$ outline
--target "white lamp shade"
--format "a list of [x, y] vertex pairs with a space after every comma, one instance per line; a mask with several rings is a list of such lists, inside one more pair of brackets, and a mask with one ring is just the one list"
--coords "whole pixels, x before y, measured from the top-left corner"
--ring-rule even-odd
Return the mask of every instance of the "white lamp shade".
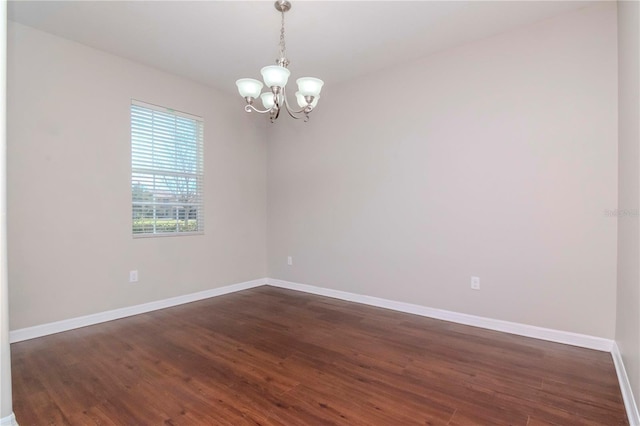
[[[263, 105], [266, 109], [271, 109], [274, 105], [274, 94], [271, 92], [265, 92], [260, 95], [261, 100]], [[281, 92], [278, 96], [278, 100], [279, 100], [278, 104], [281, 106], [283, 105], [283, 99], [284, 99], [282, 94]]]
[[261, 72], [265, 85], [268, 87], [285, 87], [287, 83], [288, 79], [290, 75], [290, 71], [282, 66], [274, 65], [262, 67]]
[[[295, 93], [295, 94], [298, 105], [302, 108], [304, 108], [308, 105], [305, 99], [304, 95], [302, 95], [299, 91]], [[316, 96], [311, 103], [311, 107], [315, 108], [320, 98], [319, 96]]]
[[263, 83], [258, 80], [254, 79], [246, 78], [236, 80], [236, 84], [239, 92], [242, 97], [247, 97], [256, 98], [259, 96], [263, 86]]
[[299, 92], [304, 96], [311, 96], [318, 97], [321, 91], [324, 82], [319, 79], [311, 77], [305, 77], [297, 79], [297, 81]]
[[265, 92], [260, 95], [261, 100], [263, 105], [265, 109], [270, 110], [274, 105], [274, 94], [271, 92]]

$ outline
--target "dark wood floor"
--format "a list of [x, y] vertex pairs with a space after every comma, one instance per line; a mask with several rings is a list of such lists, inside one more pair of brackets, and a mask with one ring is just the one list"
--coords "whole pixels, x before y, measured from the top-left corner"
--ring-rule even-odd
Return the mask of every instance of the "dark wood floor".
[[259, 288], [23, 342], [12, 344], [14, 411], [20, 425], [324, 425], [542, 425], [623, 425], [627, 422], [612, 360], [608, 353], [551, 343], [270, 287]]

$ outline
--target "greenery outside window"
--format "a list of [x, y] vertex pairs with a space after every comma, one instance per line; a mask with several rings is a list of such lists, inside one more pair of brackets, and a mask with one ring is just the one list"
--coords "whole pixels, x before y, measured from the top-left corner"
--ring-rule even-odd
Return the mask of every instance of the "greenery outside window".
[[134, 237], [147, 236], [165, 236], [191, 234], [202, 234], [204, 229], [203, 174], [203, 142], [204, 124], [202, 118], [173, 110], [133, 100], [131, 104], [131, 154], [132, 222], [132, 232]]

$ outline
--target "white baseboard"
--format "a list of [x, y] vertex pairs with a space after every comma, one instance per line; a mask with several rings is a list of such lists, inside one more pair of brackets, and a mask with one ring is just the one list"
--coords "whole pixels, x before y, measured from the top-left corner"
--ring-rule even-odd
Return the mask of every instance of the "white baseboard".
[[192, 302], [239, 291], [267, 284], [267, 279], [263, 278], [189, 294], [143, 304], [127, 307], [69, 319], [10, 331], [9, 335], [10, 343], [18, 342], [100, 323], [161, 309]]
[[291, 282], [276, 279], [268, 278], [267, 283], [272, 286], [290, 289], [369, 305], [432, 318], [488, 329], [549, 341], [608, 352], [612, 352], [613, 340], [587, 335], [539, 327], [449, 311], [375, 297]]
[[640, 426], [640, 415], [626, 371], [621, 354], [618, 347], [617, 343], [614, 342], [612, 350], [612, 355], [622, 394], [628, 419], [631, 426]]
[[11, 343], [22, 341], [143, 313], [209, 298], [268, 284], [268, 285], [325, 296], [418, 315], [529, 337], [608, 352], [612, 352], [613, 340], [586, 335], [482, 317], [380, 298], [269, 278], [263, 278], [254, 280], [138, 305], [98, 313], [10, 331], [9, 336]]
[[18, 424], [14, 414], [13, 413], [8, 416], [4, 417], [0, 419], [0, 426], [18, 426]]

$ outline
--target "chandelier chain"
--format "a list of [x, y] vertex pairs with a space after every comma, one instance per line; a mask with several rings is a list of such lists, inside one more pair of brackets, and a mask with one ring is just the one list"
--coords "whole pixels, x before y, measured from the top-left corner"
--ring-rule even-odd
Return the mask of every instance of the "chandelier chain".
[[285, 53], [286, 55], [285, 34], [285, 14], [283, 10], [281, 13], [281, 25], [280, 40], [279, 44], [280, 52], [280, 58], [286, 58]]

